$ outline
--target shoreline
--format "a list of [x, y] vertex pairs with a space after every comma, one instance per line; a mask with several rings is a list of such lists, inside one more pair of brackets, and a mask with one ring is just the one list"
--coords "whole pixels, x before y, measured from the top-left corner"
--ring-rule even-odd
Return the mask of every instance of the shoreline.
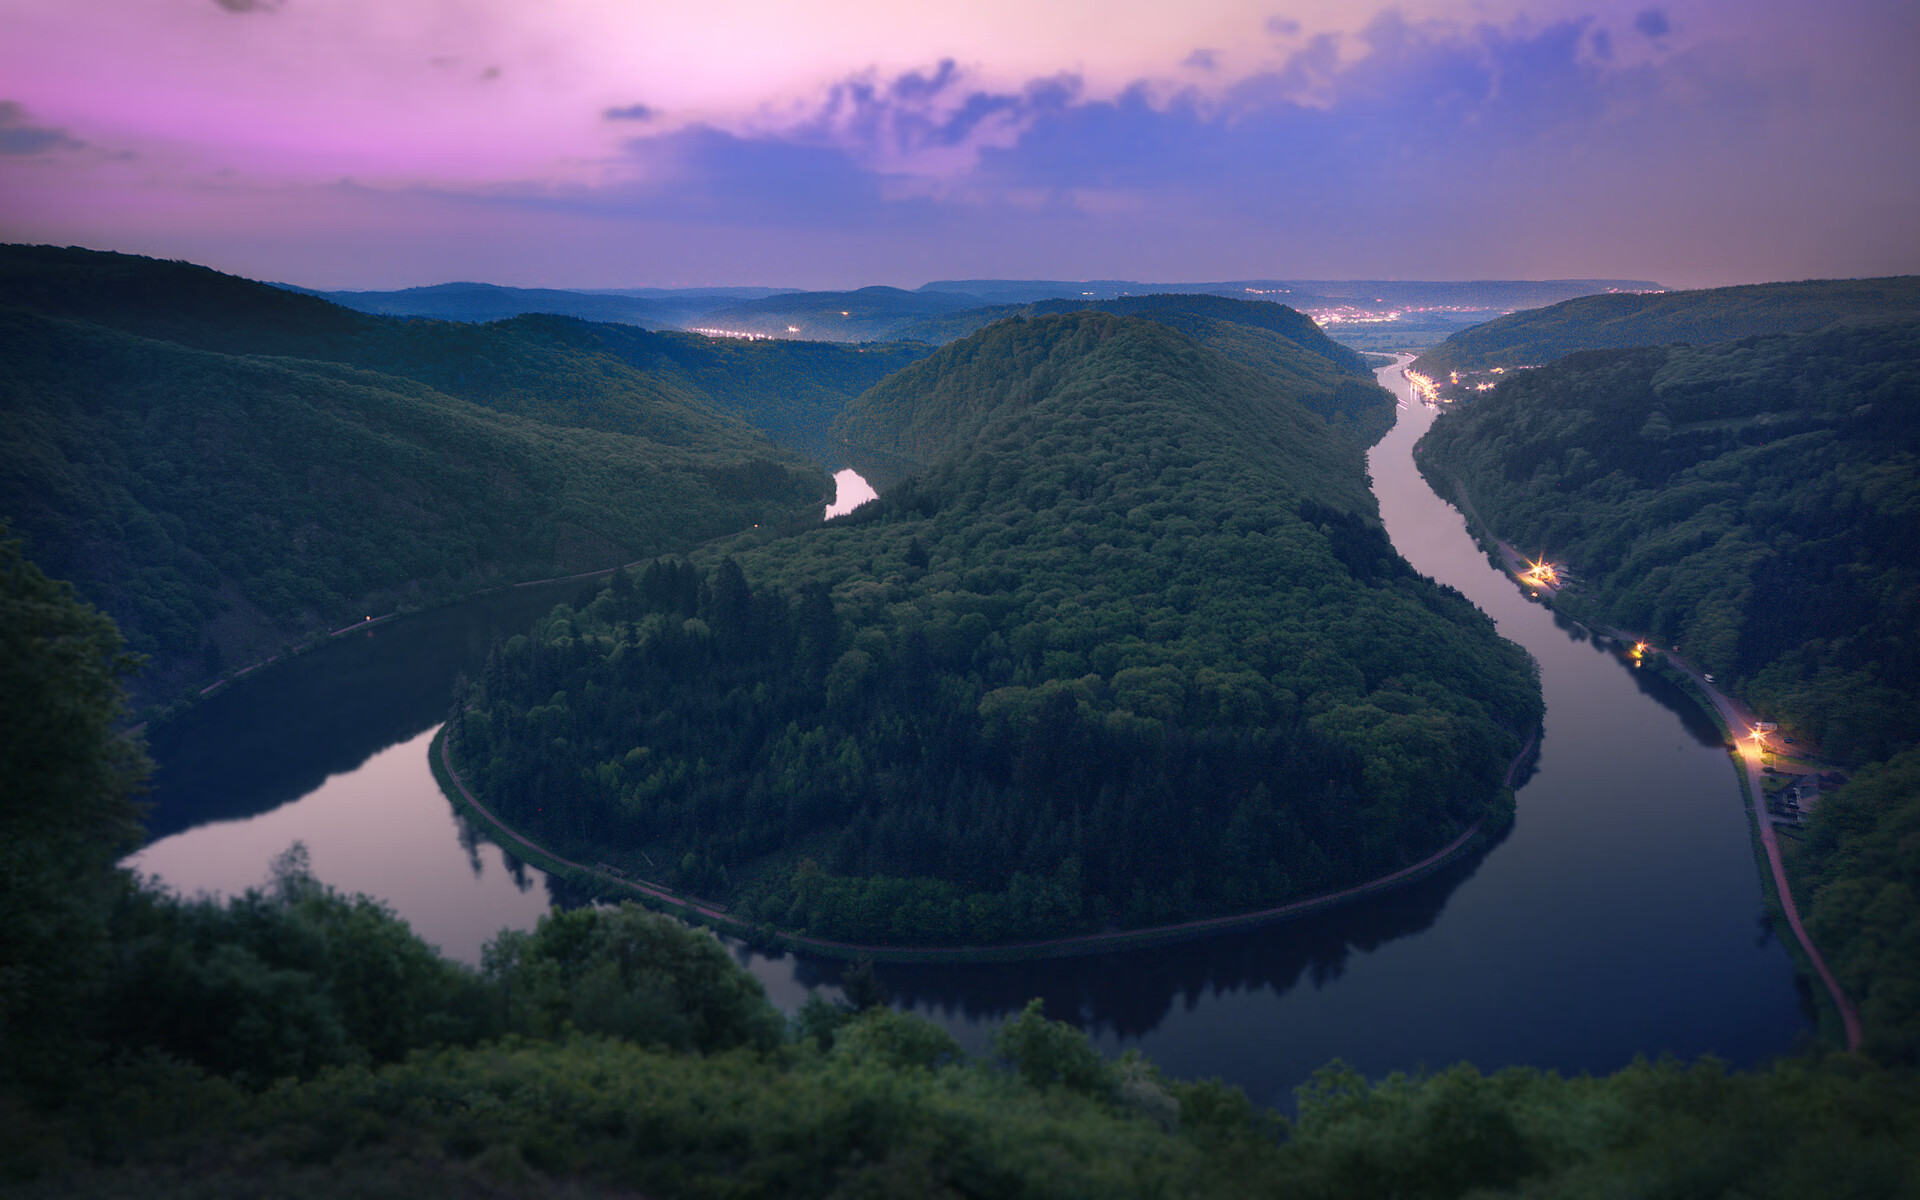
[[[1451, 863], [1485, 840], [1485, 818], [1473, 823], [1447, 846], [1407, 867], [1340, 890], [1257, 911], [1123, 931], [1108, 931], [1046, 939], [975, 946], [911, 946], [853, 943], [770, 929], [726, 915], [724, 907], [562, 857], [508, 827], [472, 794], [453, 765], [443, 726], [429, 746], [430, 765], [443, 793], [458, 806], [477, 815], [493, 831], [514, 844], [502, 847], [539, 865], [601, 884], [621, 887], [701, 922], [757, 943], [769, 942], [781, 949], [843, 959], [930, 963], [994, 962], [1076, 957], [1185, 941], [1290, 920], [1411, 884]], [[1541, 731], [1537, 727], [1507, 767], [1501, 791], [1510, 791], [1515, 773], [1537, 745]]]
[[[1725, 732], [1752, 836], [1758, 841], [1768, 868], [1761, 880], [1772, 884], [1769, 908], [1777, 934], [1782, 920], [1798, 949], [1796, 972], [1811, 968], [1811, 974], [1824, 986], [1839, 1020], [1846, 1051], [1857, 1054], [1863, 1041], [1863, 1029], [1857, 1010], [1806, 931], [1789, 882], [1777, 836], [1766, 811], [1758, 761], [1740, 752], [1736, 727], [1754, 725], [1757, 717], [1706, 679], [1703, 673], [1673, 650], [1659, 650], [1660, 657], [1679, 673], [1692, 693]], [[1518, 587], [1528, 588], [1516, 566], [1523, 558], [1507, 541], [1497, 538], [1475, 510], [1463, 482], [1449, 473], [1461, 508], [1494, 547]], [[1628, 645], [1645, 640], [1613, 627], [1562, 613], [1593, 632]], [[1547, 601], [1553, 600], [1558, 589], [1541, 588]]]

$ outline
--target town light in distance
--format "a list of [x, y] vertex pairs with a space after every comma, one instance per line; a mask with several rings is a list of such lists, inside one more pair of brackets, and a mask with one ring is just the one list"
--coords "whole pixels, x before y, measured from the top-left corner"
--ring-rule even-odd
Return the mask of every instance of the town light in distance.
[[1543, 559], [1537, 562], [1529, 560], [1529, 569], [1521, 574], [1522, 579], [1534, 586], [1557, 587], [1559, 582], [1557, 567]]

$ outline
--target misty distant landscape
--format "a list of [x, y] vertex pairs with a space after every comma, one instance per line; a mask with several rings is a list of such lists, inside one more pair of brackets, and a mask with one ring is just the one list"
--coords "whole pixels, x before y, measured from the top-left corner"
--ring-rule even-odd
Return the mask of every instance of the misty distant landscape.
[[1920, 1183], [1920, 256], [1912, 30], [1885, 11], [1591, 6], [1095, 6], [643, 12], [614, 4], [313, 6], [296, 0], [108, 0], [106, 19], [27, 0], [0, 41], [0, 1021], [0, 1196], [1912, 1196]]

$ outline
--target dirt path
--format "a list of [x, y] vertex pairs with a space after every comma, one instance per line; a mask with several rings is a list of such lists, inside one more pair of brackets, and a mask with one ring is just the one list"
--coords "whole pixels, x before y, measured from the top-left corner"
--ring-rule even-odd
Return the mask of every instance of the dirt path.
[[[833, 956], [930, 962], [1004, 960], [1076, 956], [1190, 938], [1289, 919], [1410, 883], [1437, 869], [1465, 849], [1481, 831], [1477, 821], [1451, 843], [1417, 863], [1353, 887], [1254, 912], [1137, 929], [995, 945], [916, 947], [852, 943], [776, 931], [777, 940], [791, 948], [816, 951]], [[740, 933], [755, 933], [756, 928], [700, 901], [559, 856], [513, 831], [472, 794], [452, 764], [444, 731], [436, 737], [441, 764], [462, 798], [508, 839], [539, 857], [555, 862], [597, 880], [631, 889], [688, 911]], [[1509, 764], [1502, 786], [1510, 787], [1515, 773], [1537, 743], [1538, 729]]]

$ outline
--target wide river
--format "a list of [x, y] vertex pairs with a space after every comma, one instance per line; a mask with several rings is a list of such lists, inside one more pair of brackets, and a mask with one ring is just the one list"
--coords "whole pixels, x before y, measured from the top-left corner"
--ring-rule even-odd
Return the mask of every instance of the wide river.
[[[897, 1004], [934, 1018], [978, 1052], [999, 1023], [1037, 995], [1052, 1016], [1081, 1024], [1108, 1054], [1136, 1046], [1176, 1077], [1222, 1077], [1265, 1103], [1290, 1107], [1291, 1089], [1326, 1061], [1339, 1057], [1372, 1077], [1471, 1060], [1485, 1069], [1526, 1063], [1567, 1073], [1611, 1071], [1639, 1056], [1714, 1054], [1739, 1067], [1794, 1049], [1812, 1030], [1787, 954], [1770, 936], [1734, 770], [1713, 726], [1688, 700], [1526, 596], [1476, 549], [1459, 514], [1425, 487], [1409, 452], [1435, 415], [1413, 399], [1395, 367], [1379, 378], [1406, 402], [1397, 425], [1369, 456], [1374, 489], [1393, 543], [1417, 569], [1461, 590], [1539, 661], [1547, 710], [1537, 765], [1519, 789], [1516, 825], [1496, 847], [1405, 889], [1297, 921], [1151, 950], [1034, 963], [878, 967]], [[552, 902], [578, 903], [568, 888], [475, 837], [440, 794], [425, 759], [457, 672], [477, 670], [490, 641], [581, 590], [565, 584], [525, 588], [373, 627], [230, 688], [149, 737], [159, 768], [149, 823], [157, 840], [130, 861], [184, 892], [235, 892], [263, 881], [271, 858], [301, 840], [320, 880], [382, 899], [427, 939], [469, 963], [498, 929], [530, 927]], [[842, 963], [734, 949], [789, 1010], [817, 987], [835, 996]]]

